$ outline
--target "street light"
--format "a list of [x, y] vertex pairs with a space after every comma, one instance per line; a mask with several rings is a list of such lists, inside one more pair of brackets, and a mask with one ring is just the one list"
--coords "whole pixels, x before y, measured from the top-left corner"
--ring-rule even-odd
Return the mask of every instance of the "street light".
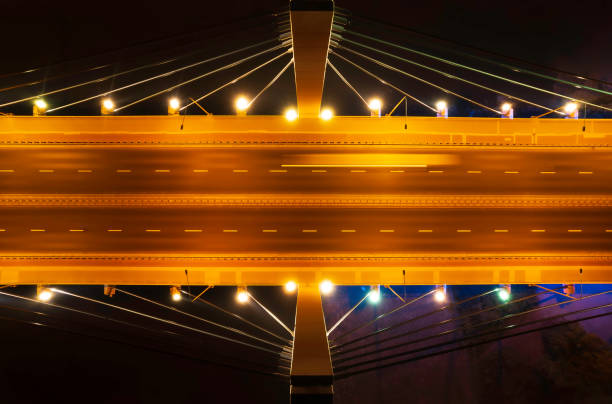
[[235, 107], [238, 115], [246, 115], [246, 111], [247, 111], [250, 105], [249, 101], [246, 97], [242, 96], [241, 96], [236, 99], [235, 103]]
[[437, 117], [442, 117], [447, 118], [448, 116], [448, 107], [446, 102], [441, 100], [436, 103], [436, 109]]
[[331, 293], [334, 289], [334, 284], [329, 280], [324, 280], [320, 283], [319, 287], [320, 291], [323, 295], [327, 295]]
[[288, 109], [287, 109], [284, 116], [287, 121], [292, 122], [298, 119], [298, 113], [296, 109], [294, 108], [290, 108]]
[[104, 115], [108, 115], [113, 113], [114, 111], [114, 105], [113, 101], [109, 98], [106, 98], [102, 100], [101, 107], [101, 113]]
[[446, 285], [438, 285], [437, 287], [436, 285], [436, 290], [434, 293], [434, 300], [435, 300], [440, 303], [446, 301]]
[[173, 301], [177, 302], [181, 300], [182, 296], [180, 291], [180, 287], [178, 286], [172, 286], [170, 289], [171, 296]]
[[40, 116], [45, 115], [48, 108], [48, 106], [46, 102], [42, 99], [37, 99], [34, 101], [33, 110], [33, 116]]
[[294, 293], [297, 289], [297, 283], [293, 281], [288, 281], [284, 286], [284, 288], [285, 292], [290, 293]]
[[380, 285], [372, 285], [368, 294], [368, 299], [371, 303], [376, 304], [381, 301], [381, 296]]
[[169, 100], [168, 105], [168, 115], [175, 115], [179, 113], [180, 103], [179, 99], [175, 97], [174, 97]]
[[43, 302], [47, 302], [53, 297], [53, 293], [51, 289], [47, 287], [41, 285], [37, 285], [37, 299]]
[[567, 102], [563, 108], [565, 113], [567, 114], [566, 118], [573, 119], [578, 119], [579, 112], [578, 105], [574, 102]]
[[244, 304], [249, 301], [249, 296], [247, 291], [246, 286], [238, 286], [237, 289], [236, 298], [239, 303]]
[[376, 98], [372, 99], [371, 99], [368, 105], [369, 108], [371, 112], [371, 116], [374, 117], [380, 117], [381, 115], [382, 103], [380, 99]]
[[512, 104], [505, 102], [507, 103], [502, 104], [501, 108], [502, 116], [500, 117], [504, 118], [513, 119], [513, 109]]
[[332, 119], [334, 115], [334, 113], [332, 109], [328, 108], [323, 108], [325, 109], [321, 110], [320, 117], [323, 121], [328, 121]]
[[504, 302], [508, 301], [510, 299], [511, 295], [511, 285], [507, 284], [505, 285], [500, 285], [497, 292], [498, 293], [498, 297]]

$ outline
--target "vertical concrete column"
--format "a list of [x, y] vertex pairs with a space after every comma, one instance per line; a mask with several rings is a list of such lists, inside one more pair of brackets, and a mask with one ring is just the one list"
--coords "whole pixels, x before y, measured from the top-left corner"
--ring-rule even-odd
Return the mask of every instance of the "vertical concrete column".
[[333, 403], [333, 373], [320, 292], [318, 286], [314, 285], [309, 286], [299, 285], [298, 292], [293, 352], [290, 376], [291, 384], [290, 388], [291, 404], [314, 403]]
[[333, 18], [334, 3], [330, 0], [291, 0], [290, 5], [290, 15], [292, 35], [296, 90], [299, 117], [317, 117], [320, 112], [330, 38]]

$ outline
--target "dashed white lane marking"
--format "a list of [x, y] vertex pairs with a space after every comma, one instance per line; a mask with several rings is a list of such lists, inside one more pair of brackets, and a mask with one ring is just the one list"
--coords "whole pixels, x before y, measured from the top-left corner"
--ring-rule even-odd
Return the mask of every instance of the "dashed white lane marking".
[[162, 231], [159, 229], [147, 229], [144, 231], [152, 233], [157, 233]]
[[579, 233], [583, 231], [580, 229], [568, 229], [567, 231], [571, 233]]
[[69, 232], [83, 232], [86, 230], [82, 229], [69, 229]]
[[80, 169], [76, 171], [79, 173], [92, 173], [93, 170], [89, 169]]
[[283, 169], [272, 169], [267, 171], [269, 171], [269, 173], [287, 173], [287, 170]]
[[4, 232], [7, 230], [5, 229], [1, 229], [0, 227], [0, 232]]
[[530, 231], [533, 233], [543, 233], [547, 231], [544, 229], [531, 229]]
[[391, 170], [388, 172], [395, 173], [403, 173], [406, 171], [404, 170]]
[[444, 173], [444, 170], [428, 170], [429, 173]]
[[457, 229], [456, 232], [461, 233], [470, 233], [471, 231], [471, 229]]
[[467, 173], [470, 174], [480, 174], [483, 172], [479, 170], [468, 170]]
[[0, 173], [14, 173], [14, 170], [10, 169], [0, 169]]
[[202, 231], [202, 229], [184, 229], [184, 232], [189, 233], [201, 233]]
[[507, 229], [494, 229], [494, 232], [497, 233], [506, 233], [510, 231]]
[[207, 173], [210, 171], [206, 169], [194, 169], [193, 172], [196, 173]]
[[44, 232], [47, 230], [45, 229], [30, 229], [30, 232]]
[[168, 169], [156, 169], [155, 172], [158, 173], [169, 173], [172, 172]]
[[116, 173], [130, 173], [133, 171], [130, 169], [118, 169], [117, 168]]
[[357, 231], [354, 229], [342, 229], [341, 232], [344, 233], [354, 233]]
[[578, 174], [585, 175], [589, 175], [594, 173], [591, 171], [579, 171]]
[[316, 173], [326, 173], [327, 171], [328, 170], [318, 169], [315, 169], [311, 170], [311, 172]]
[[317, 229], [303, 229], [302, 232], [305, 233], [317, 233]]
[[556, 172], [554, 171], [540, 171], [540, 174], [556, 174]]
[[124, 230], [120, 229], [107, 229], [107, 232], [121, 232]]
[[51, 169], [38, 169], [39, 173], [54, 173], [55, 170]]
[[504, 171], [504, 174], [518, 174], [521, 172], [517, 171]]
[[395, 230], [393, 229], [380, 229], [379, 232], [382, 233], [394, 233]]
[[352, 173], [363, 173], [367, 172], [367, 170], [357, 169], [353, 169], [349, 171]]
[[246, 173], [249, 171], [245, 169], [234, 169], [233, 172], [236, 173]]
[[277, 231], [277, 229], [262, 229], [262, 232], [265, 233], [276, 233]]
[[239, 231], [236, 229], [224, 229], [223, 232], [226, 233], [236, 233]]
[[612, 229], [606, 229], [605, 232], [610, 233], [612, 233]]
[[419, 229], [418, 232], [421, 233], [431, 233], [434, 231], [430, 229]]

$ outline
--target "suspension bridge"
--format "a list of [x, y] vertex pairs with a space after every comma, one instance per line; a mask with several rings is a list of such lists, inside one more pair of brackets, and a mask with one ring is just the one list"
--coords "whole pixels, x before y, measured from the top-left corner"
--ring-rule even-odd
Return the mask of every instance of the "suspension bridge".
[[[37, 285], [38, 297], [1, 291], [2, 297], [48, 305], [93, 318], [101, 314], [49, 302], [52, 295], [102, 306], [237, 345], [242, 349], [276, 357], [264, 371], [290, 377], [292, 402], [331, 402], [333, 381], [368, 371], [377, 361], [389, 366], [402, 362], [395, 351], [380, 360], [350, 354], [373, 345], [361, 342], [387, 331], [387, 327], [359, 337], [355, 328], [333, 338], [329, 336], [367, 297], [380, 296], [381, 287], [393, 292], [402, 304], [370, 323], [432, 296], [445, 302], [446, 285], [497, 285], [476, 298], [500, 292], [503, 301], [489, 310], [546, 293], [560, 294], [570, 302], [586, 300], [592, 296], [573, 297], [576, 284], [612, 283], [612, 168], [611, 84], [578, 74], [561, 72], [478, 52], [462, 52], [451, 46], [438, 53], [374, 32], [378, 27], [355, 18], [329, 1], [292, 1], [288, 11], [274, 15], [272, 38], [201, 58], [201, 53], [191, 52], [108, 72], [108, 64], [37, 80], [37, 69], [1, 76], [0, 108], [0, 285]], [[178, 309], [131, 292], [120, 285], [166, 285], [175, 301], [184, 298], [209, 304], [242, 324], [231, 327], [186, 311], [179, 312], [197, 324], [180, 323], [113, 303], [108, 297], [123, 295], [171, 310]], [[239, 300], [256, 303], [282, 330], [282, 336], [186, 291], [183, 286], [236, 286]], [[335, 285], [368, 285], [372, 289], [335, 325], [326, 326], [320, 297]], [[247, 287], [283, 285], [298, 295], [294, 324], [288, 325], [252, 295]], [[362, 108], [363, 116], [340, 116], [324, 97], [330, 79]], [[251, 95], [236, 98], [232, 115], [216, 114], [207, 102], [251, 80]], [[289, 105], [276, 105], [277, 115], [255, 115], [259, 102], [287, 98], [271, 96], [283, 80], [292, 80], [295, 96]], [[392, 285], [433, 285], [432, 291], [407, 302]], [[106, 298], [81, 295], [59, 285], [105, 285]], [[488, 330], [464, 338], [468, 344], [510, 337]], [[535, 285], [537, 293], [512, 300], [511, 284]], [[401, 353], [415, 357], [433, 348], [456, 349], [447, 341]], [[375, 352], [390, 351], [426, 339], [406, 340], [393, 335], [394, 344]], [[161, 103], [163, 115], [142, 115], [141, 111]], [[570, 311], [570, 316], [607, 308], [606, 304]], [[542, 319], [515, 324], [533, 332]], [[230, 336], [199, 328], [204, 324], [229, 332]], [[458, 300], [436, 309], [435, 313], [464, 303]], [[453, 115], [454, 111], [470, 111], [468, 116]], [[529, 314], [521, 311], [503, 321]], [[560, 284], [556, 290], [539, 284]], [[443, 338], [445, 331], [426, 338]], [[427, 331], [444, 323], [426, 325]]]

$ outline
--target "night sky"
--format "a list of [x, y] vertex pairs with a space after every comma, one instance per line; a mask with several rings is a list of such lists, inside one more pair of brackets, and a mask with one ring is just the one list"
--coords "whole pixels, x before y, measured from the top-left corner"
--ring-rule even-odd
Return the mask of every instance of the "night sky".
[[[7, 2], [0, 16], [0, 32], [4, 56], [0, 68], [0, 75], [34, 67], [47, 66], [84, 57], [99, 56], [45, 69], [21, 78], [0, 78], [0, 86], [61, 74], [105, 63], [111, 63], [105, 74], [190, 51], [205, 50], [204, 55], [213, 55], [238, 48], [258, 39], [270, 38], [273, 21], [269, 14], [287, 7], [287, 1], [227, 2], [207, 2], [188, 0], [176, 3], [138, 5], [134, 2], [106, 1], [93, 7], [80, 2], [35, 2]], [[443, 0], [434, 2], [373, 1], [337, 1], [337, 6], [349, 9], [354, 15], [351, 28], [397, 42], [404, 43], [474, 65], [478, 63], [444, 51], [440, 46], [455, 48], [453, 44], [360, 21], [359, 15], [384, 23], [400, 26], [467, 45], [610, 82], [612, 78], [612, 29], [609, 22], [612, 7], [609, 1], [595, 0], [588, 3], [536, 1], [520, 3], [485, 1], [456, 2]], [[216, 114], [232, 113], [232, 100], [238, 93], [253, 95], [280, 70], [283, 61], [270, 67], [206, 100], [206, 107]], [[333, 72], [328, 72], [324, 102], [334, 106], [338, 114], [357, 115], [367, 113], [360, 101], [340, 82]], [[250, 111], [256, 114], [277, 114], [295, 100], [292, 74], [286, 74]], [[401, 96], [371, 80], [340, 62], [335, 62], [366, 96], [381, 96], [387, 109]], [[148, 87], [126, 90], [112, 96], [121, 105], [208, 69], [204, 67], [153, 83]], [[51, 104], [56, 105], [108, 90], [148, 76], [144, 71], [123, 80], [110, 81], [75, 92], [48, 98]], [[1, 94], [0, 101], [10, 100], [81, 80], [99, 77], [99, 72], [94, 74], [75, 76]], [[563, 100], [457, 71], [486, 84], [555, 107], [563, 105]], [[583, 97], [609, 106], [612, 98], [520, 75], [520, 80], [577, 97]], [[183, 98], [198, 96], [244, 71], [236, 70], [180, 89], [175, 94]], [[376, 68], [386, 78], [433, 104], [441, 95], [430, 88], [424, 88], [410, 80]], [[500, 97], [450, 81], [445, 81], [434, 75], [438, 82], [495, 107], [505, 100]], [[128, 114], [164, 114], [165, 102], [163, 96], [121, 112]], [[452, 115], [494, 116], [463, 102], [449, 98]], [[75, 114], [98, 114], [98, 102], [92, 102], [60, 112]], [[542, 111], [521, 105], [515, 116], [528, 116]], [[408, 113], [412, 115], [429, 115], [428, 110], [410, 104]], [[14, 113], [31, 113], [29, 103], [5, 110]], [[168, 42], [153, 42], [164, 38], [176, 38]], [[600, 88], [610, 91], [610, 86], [599, 84]], [[451, 67], [441, 65], [451, 72], [458, 72]], [[601, 114], [592, 117], [608, 117]]]

